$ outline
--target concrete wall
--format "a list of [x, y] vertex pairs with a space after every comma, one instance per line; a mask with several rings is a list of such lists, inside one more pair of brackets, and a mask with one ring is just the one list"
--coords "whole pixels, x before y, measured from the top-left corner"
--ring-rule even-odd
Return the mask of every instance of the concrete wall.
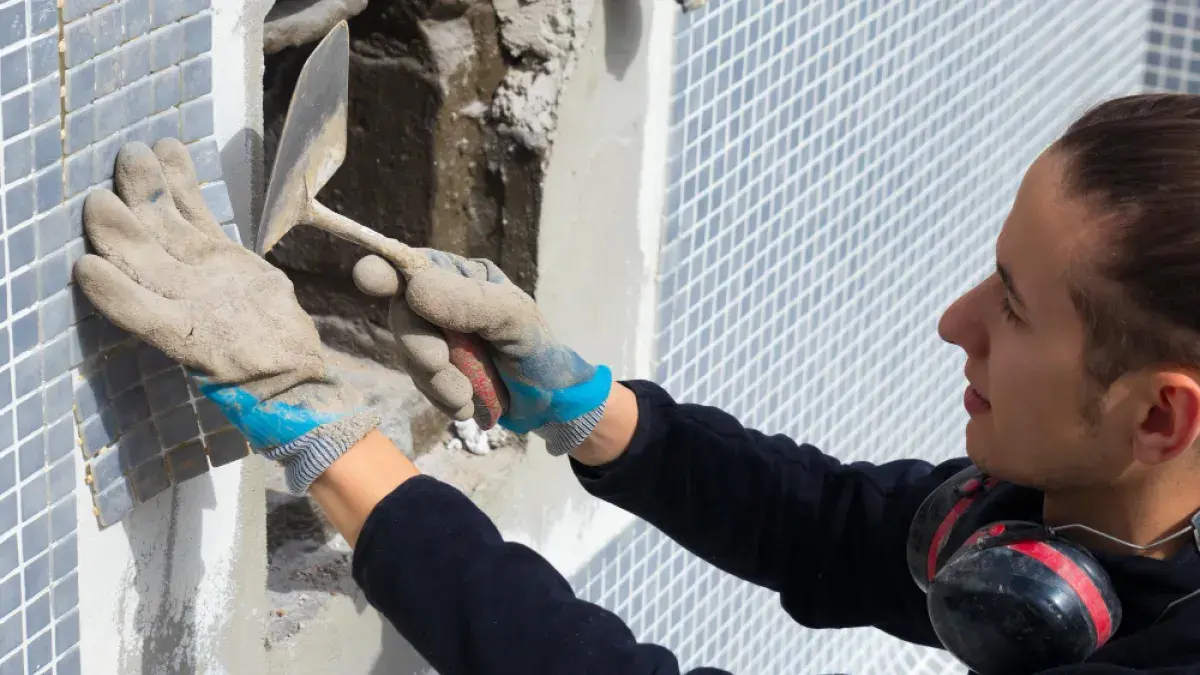
[[[546, 159], [551, 151], [560, 100], [578, 47], [588, 34], [594, 0], [548, 0], [531, 4], [512, 0], [468, 0], [453, 3], [371, 2], [350, 20], [349, 127], [346, 159], [322, 192], [323, 204], [402, 242], [495, 260], [520, 287], [532, 292], [537, 284], [537, 235]], [[326, 342], [387, 363], [393, 350], [386, 319], [386, 302], [365, 300], [350, 282], [350, 269], [361, 253], [358, 247], [309, 227], [290, 232], [269, 255], [294, 281], [301, 304], [316, 320]], [[313, 44], [296, 44], [267, 54], [265, 77], [265, 153], [269, 165], [297, 75]], [[288, 20], [272, 11], [271, 33], [297, 35], [274, 27]], [[325, 7], [358, 7], [358, 3], [325, 0]], [[312, 4], [293, 1], [288, 6]]]
[[[672, 0], [606, 0], [597, 4], [590, 34], [559, 110], [560, 129], [547, 172], [540, 222], [538, 303], [556, 335], [592, 362], [609, 364], [617, 378], [652, 378], [659, 240], [662, 224], [671, 53], [670, 38], [678, 8]], [[497, 493], [479, 500], [508, 538], [529, 543], [569, 577], [582, 568], [600, 548], [632, 521], [628, 514], [589, 497], [578, 484], [564, 459], [551, 459], [537, 446]]]

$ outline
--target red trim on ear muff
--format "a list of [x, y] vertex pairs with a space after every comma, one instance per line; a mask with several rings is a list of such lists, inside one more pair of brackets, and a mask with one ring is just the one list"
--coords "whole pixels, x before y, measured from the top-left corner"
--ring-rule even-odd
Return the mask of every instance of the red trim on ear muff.
[[927, 580], [932, 581], [938, 570], [937, 565], [937, 559], [945, 545], [947, 537], [956, 522], [975, 500], [976, 496], [972, 495], [959, 500], [947, 514], [937, 528], [928, 551], [927, 560]]
[[948, 513], [936, 529], [928, 550], [926, 565], [927, 580], [932, 581], [937, 572], [937, 558], [945, 547], [948, 536], [959, 519], [981, 493], [981, 489], [989, 489], [999, 483], [999, 479], [989, 478], [981, 482], [978, 478], [972, 478], [963, 483], [957, 490], [964, 495]]
[[1109, 609], [1093, 579], [1077, 564], [1052, 546], [1043, 541], [1024, 541], [1006, 545], [1008, 548], [1025, 555], [1044, 565], [1067, 583], [1084, 604], [1097, 634], [1096, 649], [1102, 646], [1110, 639], [1113, 628], [1113, 621]]

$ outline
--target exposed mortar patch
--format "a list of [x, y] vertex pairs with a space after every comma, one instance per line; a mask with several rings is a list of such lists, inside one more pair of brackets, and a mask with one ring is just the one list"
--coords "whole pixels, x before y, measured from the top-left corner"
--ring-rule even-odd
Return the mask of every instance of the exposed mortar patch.
[[549, 151], [557, 121], [557, 109], [567, 81], [575, 65], [577, 55], [588, 35], [593, 5], [592, 0], [535, 0], [529, 3], [518, 0], [493, 0], [500, 21], [502, 42], [513, 63], [493, 102], [492, 113], [502, 133], [517, 140], [526, 147], [545, 156]]
[[[537, 223], [541, 202], [541, 185], [556, 123], [555, 111], [590, 23], [592, 0], [410, 0], [404, 3], [375, 0], [351, 20], [350, 115], [346, 161], [319, 196], [325, 205], [386, 235], [413, 246], [430, 246], [467, 256], [491, 258], [523, 289], [533, 294], [537, 280]], [[386, 301], [366, 298], [350, 283], [353, 264], [366, 252], [311, 228], [296, 228], [269, 254], [288, 273], [305, 310], [314, 316], [327, 343], [393, 366], [394, 345], [386, 328]], [[268, 55], [264, 80], [265, 154], [269, 167], [295, 80], [312, 44]]]

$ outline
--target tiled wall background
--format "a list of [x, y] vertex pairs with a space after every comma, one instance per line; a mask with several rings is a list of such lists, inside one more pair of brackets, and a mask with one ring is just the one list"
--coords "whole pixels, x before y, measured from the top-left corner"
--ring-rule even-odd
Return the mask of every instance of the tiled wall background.
[[[666, 222], [661, 255], [656, 379], [680, 399], [725, 407], [749, 425], [808, 441], [845, 460], [881, 461], [904, 456], [937, 460], [960, 454], [962, 446], [961, 357], [936, 337], [936, 320], [952, 299], [986, 275], [994, 264], [993, 242], [1025, 168], [1089, 103], [1142, 88], [1150, 7], [1145, 0], [835, 0], [711, 0], [704, 9], [680, 16], [677, 25]], [[771, 594], [715, 571], [642, 523], [615, 540], [575, 581], [583, 596], [619, 613], [639, 638], [675, 649], [686, 667], [712, 665], [739, 673], [930, 673], [963, 671], [943, 652], [911, 647], [869, 630], [812, 632], [793, 625]]]
[[[136, 140], [151, 145], [160, 138], [172, 137], [188, 143], [207, 204], [232, 238], [239, 236], [232, 224], [232, 208], [221, 177], [219, 153], [213, 134], [212, 24], [208, 0], [74, 0], [64, 4], [62, 38], [65, 79], [62, 128], [63, 180], [67, 219], [79, 233], [83, 200], [91, 186], [111, 187], [115, 157], [123, 145]], [[165, 491], [170, 485], [196, 476], [210, 468], [245, 456], [249, 449], [214, 406], [191, 389], [182, 369], [150, 346], [136, 343], [93, 311], [78, 293], [71, 311], [54, 312], [66, 328], [63, 339], [79, 347], [69, 365], [80, 368], [74, 390], [75, 414], [89, 482], [101, 527], [120, 521], [134, 506]]]
[[1147, 89], [1157, 91], [1174, 91], [1200, 95], [1200, 3], [1195, 0], [1151, 0], [1150, 28], [1147, 35], [1145, 83]]
[[209, 0], [63, 0], [0, 1], [0, 196], [3, 233], [0, 241], [0, 532], [0, 674], [80, 672], [76, 494], [88, 495], [76, 478], [82, 456], [102, 527], [117, 521], [135, 504], [207, 468], [206, 446], [216, 464], [236, 456], [239, 440], [230, 436], [202, 437], [198, 427], [214, 419], [203, 407], [198, 412], [178, 366], [139, 344], [99, 317], [70, 283], [70, 268], [85, 250], [81, 220], [83, 197], [90, 186], [110, 186], [114, 156], [123, 142], [174, 136], [189, 143], [211, 207], [223, 223], [232, 220], [213, 133], [211, 46], [212, 34]]

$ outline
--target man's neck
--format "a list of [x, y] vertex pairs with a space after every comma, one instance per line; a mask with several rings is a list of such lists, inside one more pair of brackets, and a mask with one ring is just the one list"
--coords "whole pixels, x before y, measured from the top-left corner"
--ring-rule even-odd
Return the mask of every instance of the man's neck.
[[[1135, 484], [1122, 488], [1107, 487], [1101, 490], [1046, 491], [1044, 502], [1043, 515], [1045, 524], [1052, 527], [1067, 525], [1083, 525], [1125, 542], [1144, 547], [1176, 533], [1188, 526], [1191, 519], [1200, 507], [1200, 492], [1188, 485]], [[1138, 554], [1156, 558], [1168, 558], [1195, 540], [1189, 536], [1181, 536], [1149, 550], [1140, 552], [1079, 529], [1063, 530], [1063, 535], [1091, 549], [1126, 554]]]

